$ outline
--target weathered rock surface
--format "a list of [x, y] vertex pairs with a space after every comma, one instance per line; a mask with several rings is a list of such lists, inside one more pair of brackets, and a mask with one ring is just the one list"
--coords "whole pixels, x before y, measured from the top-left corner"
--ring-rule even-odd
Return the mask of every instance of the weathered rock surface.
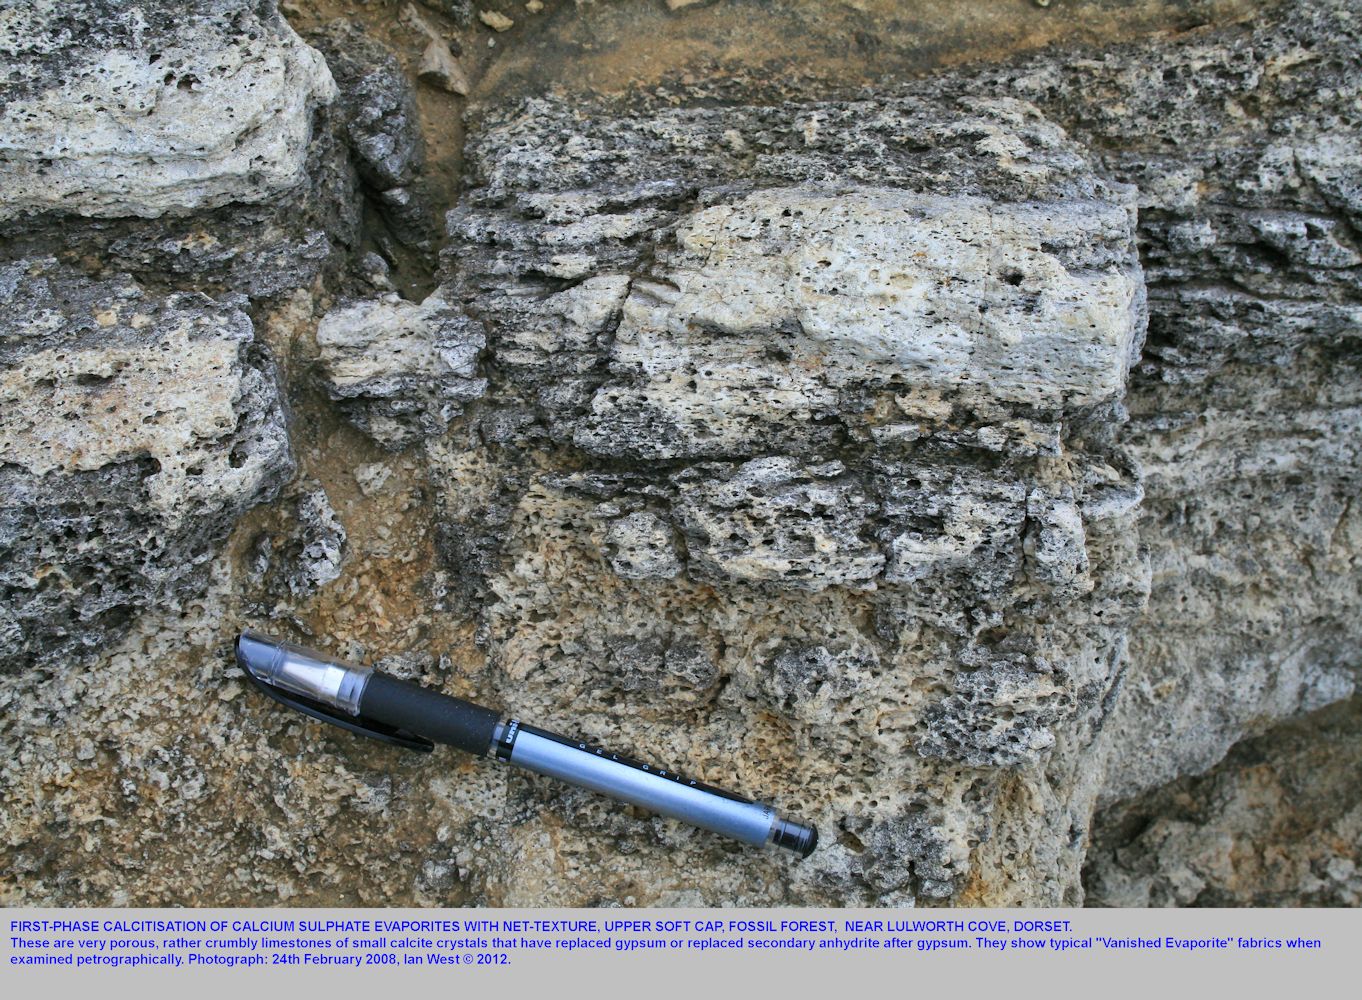
[[[1061, 738], [1085, 746], [1107, 710], [1130, 623], [1142, 610], [1147, 572], [1130, 536], [1141, 485], [1114, 439], [1127, 373], [1144, 337], [1144, 285], [1135, 247], [1134, 190], [1098, 179], [1082, 151], [1032, 107], [1009, 99], [904, 99], [700, 108], [539, 100], [488, 115], [469, 150], [474, 186], [450, 218], [449, 291], [484, 321], [503, 390], [488, 397], [514, 436], [586, 453], [588, 469], [541, 477], [523, 495], [501, 542], [502, 563], [487, 575], [489, 659], [508, 689], [551, 715], [582, 699], [640, 687], [581, 673], [580, 662], [619, 662], [612, 637], [644, 633], [656, 647], [706, 649], [719, 679], [670, 708], [649, 697], [620, 726], [624, 741], [657, 739], [652, 714], [681, 715], [733, 757], [740, 783], [759, 788], [773, 771], [800, 772], [795, 752], [841, 761], [838, 781], [803, 786], [797, 805], [842, 835], [795, 876], [807, 898], [892, 899], [953, 896], [973, 874], [967, 840], [985, 838], [998, 808], [988, 777], [1039, 765]], [[698, 748], [667, 743], [664, 759], [686, 761]], [[1062, 864], [1073, 882], [1082, 853], [1076, 845]], [[815, 664], [807, 682], [792, 681], [790, 664]]]
[[261, 306], [310, 287], [355, 232], [354, 174], [327, 117], [337, 89], [321, 55], [304, 44], [269, 4], [216, 0], [124, 8], [95, 3], [7, 5], [0, 33], [12, 70], [0, 87], [0, 247], [6, 413], [0, 433], [6, 506], [5, 651], [7, 667], [60, 662], [116, 638], [149, 605], [191, 599], [206, 583], [204, 567], [245, 511], [274, 497], [294, 472], [282, 390], [264, 341], [287, 341]]
[[78, 3], [9, 3], [0, 8], [0, 47], [11, 70], [0, 84], [0, 232], [7, 259], [54, 256], [81, 268], [131, 274], [148, 286], [213, 293], [241, 292], [256, 300], [277, 298], [311, 284], [354, 241], [359, 212], [353, 193], [355, 179], [330, 117], [338, 89], [321, 54], [305, 45], [269, 3], [229, 0], [120, 5], [84, 0]]
[[293, 485], [284, 500], [289, 529], [283, 532], [263, 532], [253, 541], [249, 570], [254, 582], [262, 584], [266, 593], [278, 595], [288, 594], [295, 599], [310, 597], [322, 587], [339, 577], [347, 546], [347, 535], [324, 489], [315, 481], [301, 480]]
[[94, 282], [47, 259], [0, 265], [0, 561], [0, 661], [11, 671], [37, 663], [55, 664], [84, 649], [97, 648], [142, 609], [202, 586], [202, 567], [245, 509], [272, 497], [293, 471], [283, 409], [272, 365], [255, 345], [251, 320], [235, 306], [194, 294], [153, 295], [127, 279]]
[[420, 439], [442, 434], [468, 401], [478, 398], [488, 387], [485, 379], [478, 377], [478, 357], [486, 342], [480, 324], [435, 294], [418, 305], [391, 294], [381, 299], [358, 302], [327, 312], [317, 328], [319, 376], [332, 399], [339, 401], [350, 419], [386, 448], [397, 451]]
[[344, 117], [344, 129], [362, 179], [380, 192], [409, 185], [415, 180], [422, 158], [422, 145], [410, 83], [393, 53], [348, 20], [338, 18], [321, 30], [311, 33], [308, 40], [324, 53], [328, 67], [336, 78]]
[[1039, 100], [1100, 154], [1104, 173], [1139, 186], [1142, 253], [1149, 288], [1150, 336], [1127, 398], [1133, 421], [1127, 439], [1144, 472], [1146, 496], [1140, 534], [1151, 555], [1153, 585], [1146, 625], [1132, 632], [1132, 672], [1110, 728], [1114, 754], [1104, 800], [1117, 800], [1211, 765], [1236, 741], [1278, 720], [1348, 697], [1357, 684], [1361, 582], [1356, 555], [1362, 524], [1355, 499], [1362, 484], [1362, 340], [1362, 263], [1357, 236], [1362, 218], [1362, 79], [1357, 72], [1362, 23], [1354, 3], [1295, 4], [1290, 14], [1152, 49], [1121, 47], [1079, 66], [1032, 65], [1009, 79], [1018, 95]]
[[56, 212], [103, 217], [152, 217], [207, 209], [230, 203], [263, 203], [304, 183], [315, 107], [334, 98], [336, 88], [321, 56], [303, 43], [272, 7], [233, 0], [162, 0], [124, 7], [91, 0], [5, 3], [0, 45], [10, 69], [0, 94], [0, 186], [0, 221], [24, 214]]
[[[2, 415], [8, 479], [29, 491], [0, 525], [22, 549], [10, 576], [20, 665], [103, 643], [104, 654], [0, 678], [8, 754], [0, 754], [0, 888], [7, 902], [664, 904], [1163, 903], [1356, 903], [1355, 704], [1291, 722], [1356, 690], [1362, 597], [1360, 309], [1362, 26], [1350, 0], [1310, 0], [1255, 9], [1254, 18], [1117, 45], [1049, 51], [853, 91], [732, 77], [613, 97], [573, 94], [475, 106], [435, 295], [354, 300], [399, 284], [354, 228], [358, 196], [421, 190], [414, 131], [443, 93], [424, 87], [413, 117], [399, 63], [418, 73], [427, 35], [403, 22], [398, 62], [347, 28], [325, 43], [340, 96], [315, 105], [302, 182], [277, 197], [150, 219], [12, 217], [0, 233], [0, 257], [35, 261], [57, 304], [13, 307], [0, 371], [21, 404]], [[232, 631], [260, 625], [764, 798], [821, 826], [823, 846], [802, 864], [624, 810], [587, 793], [469, 761], [450, 772], [261, 705], [223, 670]], [[253, 388], [268, 368], [250, 345], [245, 311], [284, 356], [303, 480], [219, 547], [172, 533], [214, 530], [281, 485], [263, 434], [239, 469], [219, 449], [281, 409]], [[169, 421], [190, 372], [212, 387], [204, 425]], [[174, 566], [212, 558], [212, 588], [181, 587]], [[171, 538], [172, 562], [104, 538]], [[145, 372], [165, 405], [125, 392]], [[507, 48], [548, 19], [518, 18]], [[352, 249], [347, 277], [329, 265]]]
[[[1001, 892], [1000, 899], [1073, 900], [1090, 809], [1212, 763], [1254, 726], [1347, 696], [1354, 684], [1358, 590], [1352, 506], [1359, 456], [1355, 224], [1356, 24], [1343, 4], [1307, 5], [1279, 21], [1084, 59], [1037, 58], [1000, 71], [925, 81], [899, 103], [573, 111], [542, 101], [486, 118], [469, 151], [475, 186], [451, 219], [450, 277], [488, 324], [493, 356], [508, 379], [517, 441], [565, 441], [613, 465], [564, 484], [590, 508], [527, 493], [491, 586], [492, 653], [519, 692], [527, 669], [585, 695], [556, 653], [617, 622], [669, 620], [668, 636], [706, 635], [732, 678], [709, 716], [746, 715], [742, 700], [778, 692], [790, 718], [789, 682], [770, 687], [763, 647], [875, 651], [847, 684], [848, 714], [755, 741], [769, 750], [792, 738], [868, 782], [836, 782], [844, 857], [826, 851], [813, 884], [860, 885], [876, 899]], [[567, 583], [591, 572], [589, 552], [565, 561], [564, 544], [588, 529], [625, 587], [566, 617]], [[1129, 264], [1130, 206], [1112, 180], [1136, 185], [1153, 344], [1137, 370], [1145, 285]], [[554, 300], [571, 294], [594, 304], [589, 319], [565, 325]], [[1134, 626], [1150, 580], [1136, 545], [1153, 553], [1154, 607]], [[1123, 431], [1119, 403], [1129, 378], [1137, 422]], [[1029, 99], [1071, 131], [1063, 134], [1009, 97]], [[857, 728], [855, 706], [879, 705], [873, 733]], [[837, 687], [814, 677], [815, 704], [835, 703]], [[1019, 767], [1025, 805], [996, 769]], [[718, 591], [689, 592], [671, 567]], [[775, 618], [806, 635], [768, 638]], [[917, 223], [894, 230], [891, 207]], [[784, 589], [779, 612], [761, 592]]]
[[433, 222], [424, 194], [415, 188], [425, 153], [411, 83], [394, 54], [351, 21], [338, 19], [309, 34], [307, 39], [323, 53], [338, 85], [341, 127], [352, 154], [357, 171], [375, 207], [405, 243], [418, 243]]
[[1104, 906], [1358, 906], [1362, 900], [1362, 716], [1362, 706], [1355, 698], [1239, 744], [1207, 774], [1178, 781], [1112, 809], [1096, 831], [1085, 872], [1088, 904]]
[[748, 453], [767, 445], [766, 426], [837, 412], [840, 394], [865, 385], [892, 385], [899, 394], [942, 393], [963, 409], [994, 403], [1051, 414], [1120, 397], [1127, 369], [1143, 335], [1143, 291], [1131, 244], [1131, 212], [1122, 203], [1085, 202], [1078, 193], [1034, 192], [1046, 202], [1016, 206], [966, 195], [946, 197], [879, 188], [838, 190], [779, 188], [701, 209], [678, 224], [675, 248], [658, 250], [650, 283], [635, 282], [608, 358], [614, 371], [638, 375], [601, 386], [574, 441], [588, 451], [642, 458], [675, 458]]

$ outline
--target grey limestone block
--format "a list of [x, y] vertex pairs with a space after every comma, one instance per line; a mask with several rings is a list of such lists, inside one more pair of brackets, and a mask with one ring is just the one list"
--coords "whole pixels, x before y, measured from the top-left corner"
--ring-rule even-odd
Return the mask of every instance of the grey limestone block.
[[71, 3], [5, 3], [0, 45], [7, 71], [0, 85], [0, 229], [10, 258], [55, 255], [134, 275], [145, 283], [215, 294], [240, 291], [255, 300], [274, 299], [312, 283], [354, 239], [359, 217], [354, 176], [335, 124], [337, 86], [322, 54], [305, 44], [269, 2], [221, 0], [119, 4], [82, 0]]
[[7, 3], [0, 40], [8, 66], [0, 124], [5, 154], [0, 170], [5, 195], [0, 204], [0, 219], [57, 211], [97, 217], [154, 217], [200, 211], [230, 203], [260, 204], [304, 183], [315, 106], [334, 99], [336, 87], [321, 55], [303, 43], [273, 7], [234, 0], [162, 1], [125, 6], [81, 0], [67, 3]]
[[[1146, 333], [1147, 295], [1137, 248], [1136, 188], [1103, 177], [1090, 154], [1033, 105], [1002, 96], [885, 95], [872, 98], [702, 107], [651, 99], [535, 100], [479, 112], [468, 140], [469, 191], [449, 216], [443, 290], [486, 324], [491, 377], [483, 435], [500, 463], [521, 466], [511, 442], [573, 469], [545, 474], [531, 466], [482, 588], [489, 656], [506, 687], [551, 712], [571, 700], [633, 692], [639, 739], [651, 738], [643, 720], [685, 712], [756, 781], [750, 747], [785, 747], [764, 765], [802, 773], [793, 750], [842, 764], [818, 771], [801, 793], [803, 808], [861, 848], [833, 847], [801, 878], [840, 898], [950, 898], [979, 863], [964, 846], [993, 824], [992, 776], [1045, 769], [1059, 747], [1090, 748], [1120, 682], [1130, 630], [1148, 598], [1148, 565], [1133, 538], [1142, 475], [1121, 443], [1126, 386]], [[635, 628], [716, 651], [721, 684], [671, 704], [625, 684], [598, 637]], [[478, 510], [458, 483], [441, 500], [453, 535], [467, 535]], [[1080, 852], [1060, 859], [1072, 886]], [[436, 467], [460, 462], [447, 444]]]
[[323, 317], [317, 329], [319, 377], [331, 398], [339, 402], [353, 422], [387, 449], [400, 450], [419, 440], [442, 434], [466, 403], [483, 395], [488, 382], [478, 375], [478, 358], [486, 342], [480, 324], [436, 293], [418, 305], [391, 293], [379, 299], [359, 301], [335, 308]]
[[337, 85], [336, 113], [338, 129], [350, 150], [354, 166], [371, 201], [404, 243], [419, 244], [434, 227], [432, 210], [418, 184], [424, 162], [424, 143], [419, 124], [413, 85], [393, 51], [367, 33], [353, 20], [338, 18], [307, 34], [307, 40], [323, 54]]
[[0, 661], [11, 671], [36, 663], [53, 664], [115, 638], [140, 611], [201, 588], [203, 569], [235, 522], [248, 508], [273, 497], [294, 472], [283, 404], [273, 364], [255, 342], [252, 321], [237, 305], [193, 293], [155, 295], [127, 279], [92, 280], [43, 258], [0, 265], [0, 496], [4, 507], [0, 517]]

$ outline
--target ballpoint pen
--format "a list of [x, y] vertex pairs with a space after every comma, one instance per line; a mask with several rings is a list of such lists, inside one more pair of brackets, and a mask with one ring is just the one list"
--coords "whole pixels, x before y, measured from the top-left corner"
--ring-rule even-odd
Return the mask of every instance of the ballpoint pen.
[[772, 808], [680, 775], [672, 770], [641, 763], [582, 740], [571, 739], [504, 717], [501, 713], [323, 653], [246, 630], [236, 640], [236, 661], [252, 684], [273, 699], [313, 717], [369, 737], [417, 751], [430, 752], [435, 741], [525, 768], [753, 845], [773, 844], [807, 857], [819, 843], [815, 827], [780, 818]]

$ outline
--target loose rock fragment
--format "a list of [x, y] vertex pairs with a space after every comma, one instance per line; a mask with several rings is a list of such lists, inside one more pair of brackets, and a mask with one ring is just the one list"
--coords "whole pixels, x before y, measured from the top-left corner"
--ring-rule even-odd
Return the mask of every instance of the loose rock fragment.
[[419, 305], [391, 295], [331, 310], [322, 320], [317, 331], [319, 375], [327, 391], [355, 424], [389, 450], [400, 450], [423, 438], [442, 434], [463, 408], [462, 404], [482, 396], [488, 383], [478, 375], [478, 357], [486, 342], [480, 325], [436, 294]]
[[393, 53], [348, 19], [337, 19], [309, 35], [309, 41], [321, 49], [338, 84], [346, 134], [362, 179], [377, 192], [411, 185], [423, 159], [423, 146], [410, 82]]
[[[366, 193], [400, 241], [408, 245], [420, 245], [433, 226], [433, 212], [422, 196], [419, 186], [424, 150], [412, 84], [393, 52], [350, 20], [337, 19], [307, 36], [325, 55], [340, 89], [339, 112], [341, 127]], [[444, 41], [439, 44], [447, 54]]]
[[480, 10], [479, 19], [483, 24], [497, 32], [505, 32], [514, 26], [514, 20], [507, 16], [495, 10]]
[[353, 474], [357, 484], [362, 494], [367, 497], [372, 496], [379, 492], [392, 475], [391, 467], [383, 463], [372, 463], [358, 466], [354, 469]]
[[449, 92], [465, 97], [470, 91], [471, 85], [457, 58], [450, 52], [448, 43], [438, 40], [433, 40], [425, 47], [418, 69], [418, 76]]
[[268, 591], [277, 596], [291, 595], [295, 600], [308, 598], [339, 576], [347, 547], [347, 535], [319, 482], [314, 480], [296, 483], [285, 500], [287, 524], [283, 532], [260, 535], [253, 544], [252, 571]]
[[474, 8], [473, 0], [418, 0], [421, 4], [429, 9], [442, 13], [459, 24], [466, 25], [471, 22]]

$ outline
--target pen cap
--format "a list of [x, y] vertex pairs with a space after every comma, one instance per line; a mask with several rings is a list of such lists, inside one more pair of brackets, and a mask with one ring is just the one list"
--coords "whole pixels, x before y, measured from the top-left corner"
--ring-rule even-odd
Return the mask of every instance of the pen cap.
[[239, 635], [236, 646], [237, 663], [241, 668], [263, 683], [343, 711], [357, 716], [364, 689], [372, 673], [371, 668], [351, 663], [305, 647], [273, 639], [247, 629]]

